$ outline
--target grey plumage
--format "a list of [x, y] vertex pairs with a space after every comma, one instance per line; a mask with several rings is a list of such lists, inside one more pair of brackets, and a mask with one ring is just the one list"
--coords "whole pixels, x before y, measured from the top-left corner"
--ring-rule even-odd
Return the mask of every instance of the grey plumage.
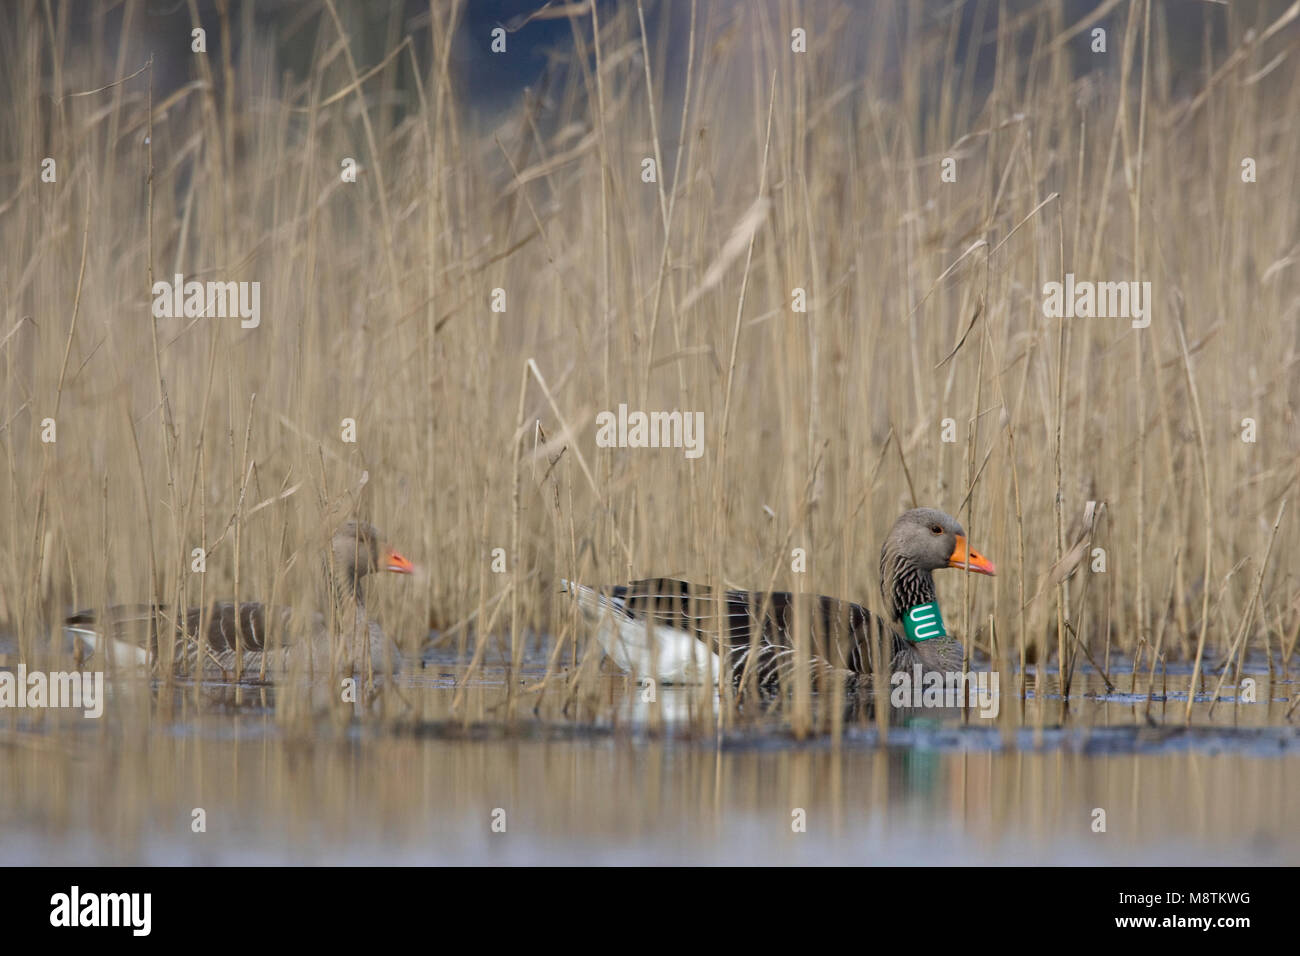
[[[959, 553], [973, 570], [992, 573], [992, 564], [972, 551], [967, 559], [964, 530], [954, 518], [936, 509], [915, 509], [901, 514], [881, 547], [881, 592], [890, 620], [884, 620], [861, 605], [827, 596], [731, 590], [716, 595], [711, 589], [672, 579], [652, 578], [600, 590], [565, 583], [565, 589], [576, 593], [589, 620], [601, 625], [597, 633], [603, 644], [617, 638], [623, 646], [605, 648], [619, 661], [639, 657], [651, 667], [660, 658], [646, 651], [672, 634], [691, 635], [712, 650], [737, 688], [755, 686], [768, 691], [789, 686], [799, 662], [794, 650], [796, 627], [802, 625], [807, 635], [807, 659], [813, 690], [824, 690], [840, 680], [852, 694], [869, 689], [873, 673], [911, 670], [918, 662], [925, 671], [958, 671], [964, 654], [960, 642], [948, 635], [914, 643], [903, 634], [902, 617], [907, 608], [937, 600], [932, 571], [952, 565]], [[642, 624], [642, 639], [628, 651], [629, 624]], [[607, 613], [623, 623], [617, 628], [608, 628], [600, 618]], [[882, 645], [889, 660], [885, 668], [878, 667], [876, 658]]]
[[239, 673], [249, 678], [301, 668], [314, 674], [328, 673], [333, 660], [349, 673], [358, 669], [368, 651], [375, 672], [397, 667], [400, 659], [395, 646], [385, 636], [378, 622], [368, 616], [365, 605], [365, 578], [374, 572], [385, 570], [409, 573], [413, 566], [405, 558], [383, 545], [381, 533], [367, 522], [349, 521], [334, 533], [322, 560], [327, 610], [307, 611], [259, 602], [216, 601], [205, 612], [199, 607], [186, 608], [179, 616], [166, 605], [118, 605], [100, 611], [82, 610], [66, 618], [65, 631], [89, 651], [89, 656], [111, 654], [119, 664], [149, 665], [161, 658], [160, 637], [171, 635], [173, 664], [177, 673], [227, 677]]

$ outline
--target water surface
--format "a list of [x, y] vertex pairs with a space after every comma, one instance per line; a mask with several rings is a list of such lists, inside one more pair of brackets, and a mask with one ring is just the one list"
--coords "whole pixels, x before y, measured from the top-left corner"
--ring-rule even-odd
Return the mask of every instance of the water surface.
[[[716, 702], [697, 688], [658, 687], [654, 703], [622, 674], [598, 675], [580, 698], [566, 698], [562, 678], [539, 690], [546, 659], [531, 654], [522, 673], [490, 660], [470, 677], [457, 659], [433, 657], [425, 669], [396, 677], [377, 703], [331, 714], [295, 713], [295, 689], [118, 679], [100, 720], [85, 720], [67, 712], [0, 712], [0, 863], [807, 863], [1296, 864], [1300, 858], [1300, 735], [1286, 714], [1295, 685], [1254, 668], [1258, 703], [1237, 703], [1229, 686], [1211, 715], [1208, 694], [1197, 696], [1190, 727], [1183, 724], [1186, 678], [1173, 673], [1152, 696], [1113, 675], [1111, 691], [1095, 672], [1076, 676], [1063, 724], [1054, 677], [1023, 703], [1005, 680], [998, 719], [987, 721], [955, 709], [912, 715], [883, 727], [872, 718], [798, 738], [781, 714], [754, 712], [718, 723]], [[195, 810], [202, 809], [206, 832], [194, 832]]]

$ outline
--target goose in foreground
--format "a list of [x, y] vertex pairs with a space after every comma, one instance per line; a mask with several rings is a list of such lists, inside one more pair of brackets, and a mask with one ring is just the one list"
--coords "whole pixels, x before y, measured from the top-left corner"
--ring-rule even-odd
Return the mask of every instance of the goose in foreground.
[[[237, 671], [236, 648], [243, 651], [242, 674], [252, 677], [260, 673], [267, 649], [268, 627], [275, 628], [268, 663], [280, 670], [301, 659], [317, 673], [329, 671], [332, 652], [339, 651], [342, 668], [361, 668], [367, 646], [376, 672], [398, 663], [397, 649], [383, 632], [378, 622], [367, 615], [364, 597], [365, 577], [376, 571], [412, 574], [415, 565], [387, 544], [377, 529], [364, 521], [348, 521], [333, 534], [328, 551], [322, 555], [323, 574], [333, 613], [311, 611], [305, 629], [293, 630], [294, 608], [257, 602], [214, 601], [207, 614], [206, 652], [201, 671], [228, 677]], [[116, 665], [148, 667], [159, 656], [158, 635], [170, 631], [175, 639], [175, 665], [180, 672], [196, 673], [202, 608], [188, 607], [181, 622], [165, 605], [111, 606], [99, 614], [88, 609], [67, 617], [64, 630], [92, 655], [101, 652]]]
[[907, 511], [898, 518], [881, 549], [881, 591], [892, 620], [887, 622], [858, 604], [826, 596], [729, 590], [719, 600], [711, 589], [672, 579], [646, 579], [604, 590], [564, 581], [561, 589], [573, 594], [586, 620], [596, 628], [597, 641], [617, 666], [664, 683], [689, 683], [715, 679], [722, 665], [735, 686], [747, 685], [752, 678], [764, 690], [775, 690], [794, 675], [796, 615], [803, 615], [810, 651], [808, 659], [815, 690], [836, 676], [846, 679], [850, 687], [868, 686], [880, 640], [890, 657], [887, 671], [910, 670], [918, 662], [926, 672], [960, 670], [963, 654], [961, 644], [944, 630], [932, 572], [951, 566], [982, 574], [995, 575], [994, 564], [968, 546], [963, 528], [954, 518], [939, 510], [924, 508]]

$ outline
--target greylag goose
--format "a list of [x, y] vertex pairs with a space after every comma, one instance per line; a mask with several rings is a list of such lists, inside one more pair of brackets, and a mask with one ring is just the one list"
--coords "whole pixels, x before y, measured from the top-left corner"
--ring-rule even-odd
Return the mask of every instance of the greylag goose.
[[897, 519], [881, 550], [881, 591], [892, 621], [888, 623], [858, 604], [830, 597], [776, 592], [726, 591], [720, 608], [711, 589], [672, 579], [646, 579], [604, 590], [564, 581], [561, 588], [573, 595], [605, 652], [618, 667], [667, 684], [717, 680], [718, 666], [725, 666], [734, 686], [748, 685], [751, 675], [761, 689], [772, 690], [791, 678], [794, 665], [795, 613], [806, 614], [810, 669], [815, 687], [835, 675], [846, 677], [851, 685], [868, 685], [879, 637], [890, 651], [890, 671], [909, 670], [919, 662], [925, 672], [960, 670], [963, 654], [961, 644], [943, 627], [932, 571], [951, 566], [982, 574], [995, 575], [994, 564], [968, 546], [963, 528], [954, 518], [939, 510], [924, 508], [907, 511]]
[[[366, 614], [364, 589], [366, 576], [378, 571], [411, 574], [415, 567], [410, 561], [385, 543], [382, 534], [368, 522], [348, 521], [333, 534], [328, 552], [322, 555], [324, 577], [333, 613], [315, 611], [295, 642], [294, 608], [253, 602], [213, 602], [207, 616], [205, 659], [201, 671], [227, 677], [236, 672], [236, 648], [243, 650], [243, 675], [253, 677], [261, 672], [270, 624], [278, 630], [271, 643], [277, 669], [289, 667], [298, 657], [312, 666], [317, 674], [329, 671], [332, 652], [340, 650], [341, 667], [360, 668], [367, 645], [376, 672], [398, 662], [397, 651], [377, 622]], [[165, 605], [112, 606], [99, 613], [82, 610], [65, 619], [65, 631], [92, 656], [102, 650], [118, 666], [149, 666], [158, 656], [158, 635], [172, 630], [176, 643], [175, 664], [182, 673], [196, 673], [202, 608], [190, 607], [184, 613], [183, 628]]]

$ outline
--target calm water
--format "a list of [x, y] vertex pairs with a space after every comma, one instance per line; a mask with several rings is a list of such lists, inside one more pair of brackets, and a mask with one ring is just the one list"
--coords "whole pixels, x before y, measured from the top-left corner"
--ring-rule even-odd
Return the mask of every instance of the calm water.
[[[82, 720], [67, 712], [0, 711], [0, 863], [772, 863], [1300, 863], [1300, 733], [1285, 715], [1296, 686], [1257, 672], [1259, 704], [1195, 703], [1192, 728], [1181, 724], [1186, 695], [1127, 694], [1127, 677], [1109, 694], [1096, 674], [1075, 680], [1067, 722], [1058, 725], [1059, 695], [1044, 694], [1044, 716], [1004, 685], [999, 719], [964, 718], [960, 711], [927, 712], [881, 731], [870, 721], [799, 741], [774, 717], [755, 716], [720, 730], [702, 711], [698, 689], [661, 687], [653, 705], [621, 675], [602, 675], [586, 699], [564, 701], [562, 689], [535, 692], [545, 664], [535, 660], [510, 683], [499, 665], [483, 668], [452, 712], [461, 665], [435, 658], [425, 670], [397, 678], [382, 702], [385, 713], [317, 719], [276, 699], [288, 691], [212, 684], [175, 690], [139, 678], [117, 683], [101, 720]], [[1098, 809], [1105, 811], [1105, 832], [1093, 832]], [[191, 826], [201, 807], [207, 831]]]

